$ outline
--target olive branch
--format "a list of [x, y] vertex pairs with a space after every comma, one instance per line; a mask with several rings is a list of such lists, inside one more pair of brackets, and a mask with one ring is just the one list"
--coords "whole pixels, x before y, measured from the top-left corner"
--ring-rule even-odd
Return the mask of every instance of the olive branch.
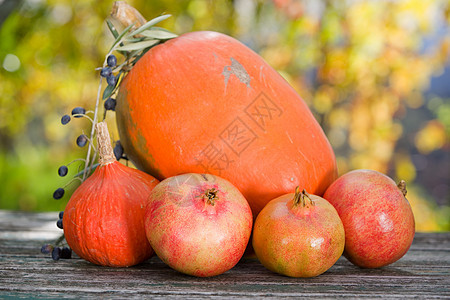
[[[77, 146], [82, 147], [88, 144], [87, 154], [85, 159], [77, 159], [66, 165], [61, 166], [58, 171], [59, 176], [65, 176], [67, 173], [67, 166], [76, 161], [80, 161], [84, 162], [84, 166], [64, 187], [56, 189], [53, 195], [53, 199], [59, 199], [63, 197], [65, 192], [66, 187], [75, 181], [84, 182], [98, 165], [95, 161], [97, 157], [97, 152], [94, 145], [95, 135], [95, 125], [99, 119], [99, 113], [100, 99], [104, 101], [104, 109], [103, 120], [105, 120], [107, 111], [115, 111], [116, 100], [115, 99], [122, 80], [126, 75], [146, 52], [152, 48], [166, 41], [177, 37], [177, 35], [163, 28], [154, 26], [160, 22], [172, 16], [166, 13], [155, 18], [136, 28], [136, 22], [129, 24], [120, 34], [114, 25], [110, 20], [106, 19], [106, 23], [111, 33], [115, 39], [105, 57], [102, 66], [95, 69], [100, 71], [100, 76], [98, 90], [94, 110], [86, 112], [85, 108], [77, 107], [73, 109], [71, 115], [75, 118], [79, 118], [83, 117], [88, 119], [92, 125], [88, 136], [84, 133], [77, 138]], [[123, 152], [123, 148], [118, 140], [113, 150], [117, 160], [123, 158], [127, 159]], [[70, 122], [71, 116], [65, 114], [61, 119], [61, 123], [64, 125]], [[113, 53], [118, 52], [124, 57], [123, 62], [117, 65], [117, 58]], [[103, 81], [105, 78], [107, 82], [107, 86], [102, 93]], [[88, 116], [88, 113], [94, 114], [92, 118]], [[127, 6], [122, 9], [129, 9], [133, 7]]]
[[[106, 23], [111, 33], [115, 39], [104, 59], [102, 66], [95, 69], [100, 71], [99, 84], [94, 111], [87, 111], [81, 107], [77, 107], [72, 110], [71, 116], [67, 114], [62, 116], [61, 121], [62, 125], [66, 125], [70, 122], [71, 118], [85, 118], [89, 120], [91, 124], [89, 137], [83, 133], [77, 137], [77, 146], [82, 147], [88, 144], [86, 159], [78, 158], [65, 165], [60, 166], [58, 170], [58, 175], [62, 177], [66, 176], [68, 172], [68, 166], [76, 162], [84, 162], [84, 168], [80, 171], [81, 164], [78, 168], [78, 173], [64, 186], [56, 189], [53, 194], [53, 199], [60, 199], [64, 196], [66, 187], [76, 181], [83, 183], [100, 163], [95, 163], [97, 154], [97, 151], [93, 143], [96, 134], [95, 130], [95, 126], [98, 122], [100, 99], [104, 100], [104, 109], [103, 120], [105, 120], [107, 111], [115, 111], [116, 100], [114, 98], [117, 94], [121, 81], [143, 55], [152, 48], [170, 39], [177, 37], [177, 35], [165, 29], [153, 26], [158, 23], [172, 16], [166, 13], [147, 22], [140, 26], [135, 21], [127, 26], [120, 34], [110, 20], [106, 19]], [[71, 258], [71, 249], [67, 248], [65, 242], [64, 233], [54, 242], [55, 246], [47, 244], [41, 247], [41, 253], [51, 253], [54, 260], [58, 260], [61, 258]], [[125, 10], [125, 14], [139, 20], [146, 20], [134, 8], [122, 2], [119, 1], [114, 4], [113, 10]], [[114, 154], [117, 160], [123, 158], [128, 159], [123, 153], [123, 149], [119, 141], [117, 141], [114, 150]], [[60, 212], [58, 220], [56, 224], [58, 228], [63, 229], [62, 220], [64, 212]], [[124, 58], [122, 63], [117, 64], [117, 59], [113, 52], [119, 52]], [[102, 94], [103, 81], [105, 78], [108, 83]], [[128, 20], [120, 20], [124, 24]], [[92, 118], [87, 114], [93, 114]]]

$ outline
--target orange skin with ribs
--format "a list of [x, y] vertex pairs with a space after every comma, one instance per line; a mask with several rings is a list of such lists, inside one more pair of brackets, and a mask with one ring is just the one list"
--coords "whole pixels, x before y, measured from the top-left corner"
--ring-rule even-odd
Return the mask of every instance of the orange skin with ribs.
[[94, 173], [83, 182], [75, 191], [71, 197], [64, 211], [63, 225], [65, 238], [71, 249], [80, 257], [94, 264], [113, 267], [127, 267], [141, 263], [152, 256], [153, 252], [146, 238], [144, 227], [144, 220], [145, 206], [149, 193], [160, 181], [142, 171], [125, 166], [115, 161], [103, 165], [98, 166]]
[[[297, 190], [295, 194], [287, 194], [270, 201], [260, 213], [256, 219], [253, 232], [253, 248], [259, 261], [268, 269], [277, 273], [292, 277], [312, 277], [320, 275], [333, 266], [342, 254], [344, 249], [345, 235], [342, 223], [334, 207], [324, 199], [315, 195], [301, 194]], [[302, 201], [296, 197], [303, 197]]]
[[257, 54], [240, 42], [223, 34], [205, 31], [187, 33], [152, 48], [141, 58], [121, 82], [117, 98], [116, 117], [121, 142], [128, 156], [138, 168], [161, 180], [173, 176], [186, 173], [206, 173], [216, 175], [228, 180], [240, 190], [249, 203], [255, 217], [270, 200], [289, 192], [299, 185], [320, 196], [337, 177], [337, 171], [334, 153], [324, 133], [306, 104], [291, 86]]
[[164, 180], [155, 187], [150, 195], [145, 216], [145, 228], [148, 240], [158, 257], [173, 269], [186, 274], [199, 277], [207, 277], [219, 275], [227, 271], [236, 265], [243, 255], [250, 238], [253, 221], [250, 206], [241, 193], [229, 182], [219, 177], [207, 174], [194, 174], [190, 173], [172, 177]]

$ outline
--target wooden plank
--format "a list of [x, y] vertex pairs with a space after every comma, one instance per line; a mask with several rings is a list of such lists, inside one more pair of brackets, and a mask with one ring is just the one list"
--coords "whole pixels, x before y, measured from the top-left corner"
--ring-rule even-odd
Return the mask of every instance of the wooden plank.
[[50, 240], [58, 238], [61, 234], [62, 231], [56, 227], [56, 220], [57, 222], [59, 212], [36, 213], [22, 212], [16, 212], [0, 210], [0, 239], [7, 240], [12, 240], [16, 239], [23, 240]]
[[33, 298], [90, 298], [97, 297], [113, 299], [150, 297], [155, 298], [240, 298], [255, 297], [278, 298], [282, 297], [329, 298], [409, 298], [416, 297], [429, 299], [438, 298], [450, 298], [450, 233], [417, 233], [410, 251], [399, 261], [389, 266], [379, 269], [368, 270], [355, 267], [343, 257], [327, 272], [317, 277], [305, 279], [290, 278], [273, 273], [267, 270], [255, 259], [244, 258], [236, 267], [222, 275], [210, 278], [197, 278], [181, 274], [171, 269], [155, 257], [138, 266], [127, 268], [112, 268], [96, 266], [76, 257], [68, 260], [53, 261], [49, 256], [40, 253], [40, 248], [43, 243], [50, 242], [62, 232], [54, 225], [57, 218], [57, 212], [38, 214], [0, 212], [0, 298], [18, 297]]

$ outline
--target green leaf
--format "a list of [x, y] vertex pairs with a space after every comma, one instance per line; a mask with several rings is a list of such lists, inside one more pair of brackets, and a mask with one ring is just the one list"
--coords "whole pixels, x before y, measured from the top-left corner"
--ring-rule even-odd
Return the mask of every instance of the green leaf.
[[116, 39], [113, 43], [109, 51], [110, 52], [122, 39], [134, 25], [134, 24], [135, 23], [131, 24], [127, 27], [124, 30]]
[[135, 43], [140, 42], [146, 40], [148, 40], [148, 38], [144, 37], [137, 37], [137, 38], [132, 36], [128, 36], [122, 40], [124, 41], [122, 42], [127, 43]]
[[159, 40], [148, 40], [144, 41], [135, 43], [131, 43], [123, 46], [118, 47], [116, 50], [121, 51], [143, 50], [143, 49], [148, 48], [160, 42]]
[[128, 51], [127, 54], [129, 56], [126, 56], [130, 59], [131, 59], [139, 55], [140, 52], [142, 52], [142, 49], [138, 49], [136, 50]]
[[162, 27], [152, 26], [154, 27], [152, 27], [148, 30], [156, 30], [170, 32], [169, 30]]
[[171, 39], [177, 37], [177, 35], [173, 33], [166, 31], [161, 30], [157, 30], [151, 29], [153, 30], [146, 30], [140, 33], [142, 35], [148, 38], [158, 39], [160, 40]]
[[105, 89], [103, 93], [102, 99], [104, 100], [108, 98], [113, 94], [115, 87], [113, 86], [108, 85]]
[[140, 27], [130, 34], [131, 35], [133, 36], [139, 34], [144, 31], [148, 29], [154, 25], [172, 16], [169, 14], [166, 15], [163, 15], [155, 18], [149, 21], [145, 24]]
[[119, 34], [110, 20], [106, 19], [106, 22], [108, 27], [110, 31], [116, 40], [118, 38]]

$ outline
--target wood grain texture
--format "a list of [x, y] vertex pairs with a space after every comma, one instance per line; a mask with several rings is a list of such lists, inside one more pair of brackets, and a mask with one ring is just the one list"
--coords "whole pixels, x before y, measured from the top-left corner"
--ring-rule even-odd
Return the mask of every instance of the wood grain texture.
[[343, 257], [328, 271], [318, 277], [306, 279], [295, 279], [275, 274], [267, 270], [255, 259], [243, 259], [231, 270], [222, 275], [210, 278], [197, 278], [181, 274], [169, 268], [155, 256], [143, 264], [129, 268], [117, 268], [99, 267], [76, 257], [66, 260], [53, 261], [50, 256], [39, 253], [43, 243], [53, 242], [61, 232], [55, 225], [58, 213], [25, 213], [0, 211], [0, 298], [106, 298], [110, 299], [125, 298], [175, 298], [182, 297], [188, 299], [211, 298], [244, 298], [257, 297], [276, 298], [285, 297], [326, 299], [327, 298], [421, 298], [425, 299], [442, 298], [450, 299], [450, 233], [417, 233], [410, 251], [401, 259], [392, 265], [379, 269], [361, 269], [352, 265]]

